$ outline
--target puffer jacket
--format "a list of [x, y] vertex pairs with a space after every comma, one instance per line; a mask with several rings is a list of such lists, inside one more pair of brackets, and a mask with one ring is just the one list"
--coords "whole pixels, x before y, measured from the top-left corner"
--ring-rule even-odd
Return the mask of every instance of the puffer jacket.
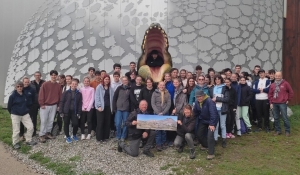
[[219, 120], [219, 115], [216, 107], [215, 102], [213, 102], [207, 95], [206, 98], [202, 103], [202, 105], [197, 101], [195, 101], [195, 104], [193, 110], [194, 117], [197, 117], [201, 123], [205, 124], [209, 124], [211, 126], [216, 126]]
[[194, 117], [186, 117], [182, 114], [184, 113], [180, 113], [179, 117], [178, 115], [178, 121], [179, 119], [182, 123], [182, 125], [177, 124], [177, 134], [182, 137], [184, 137], [186, 133], [194, 133], [195, 126], [196, 120]]
[[182, 92], [184, 88], [181, 85], [178, 90], [177, 92], [175, 88], [174, 102], [175, 101], [174, 107], [176, 110], [176, 114], [174, 115], [177, 115], [178, 117], [178, 115], [183, 113], [183, 108], [187, 103], [187, 96], [186, 94]]
[[163, 113], [163, 115], [169, 114], [168, 113], [171, 106], [171, 97], [170, 93], [166, 90], [164, 92], [164, 103], [162, 103], [161, 96], [161, 92], [157, 89], [153, 92], [151, 100], [151, 104], [155, 114]]

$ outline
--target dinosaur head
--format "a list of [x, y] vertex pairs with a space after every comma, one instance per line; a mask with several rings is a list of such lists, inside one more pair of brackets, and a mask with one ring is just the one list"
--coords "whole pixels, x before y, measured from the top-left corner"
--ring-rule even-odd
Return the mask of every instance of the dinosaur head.
[[[167, 35], [160, 25], [161, 24], [155, 23], [154, 23], [146, 30], [141, 48], [142, 48], [142, 54], [138, 61], [138, 74], [144, 78], [150, 77], [155, 81], [153, 82], [158, 82], [162, 80], [163, 79], [163, 75], [164, 73], [169, 71], [172, 67], [172, 61], [170, 53], [168, 51], [168, 47], [169, 45]], [[162, 66], [158, 67], [149, 67], [146, 63], [147, 59], [152, 56], [154, 50], [157, 54], [159, 58], [160, 56], [163, 60], [163, 62]]]

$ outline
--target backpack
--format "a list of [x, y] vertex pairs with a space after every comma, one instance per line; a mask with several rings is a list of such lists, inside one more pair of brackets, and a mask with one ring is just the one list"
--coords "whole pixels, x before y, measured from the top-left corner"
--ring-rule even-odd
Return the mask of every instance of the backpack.
[[60, 117], [58, 111], [55, 116], [56, 120], [56, 121], [53, 122], [53, 126], [51, 132], [52, 136], [58, 136], [60, 132], [59, 130], [58, 121], [57, 123], [57, 118]]
[[243, 119], [244, 118], [240, 118], [240, 121], [241, 129], [240, 129], [242, 134], [248, 133], [247, 132], [247, 128], [245, 123]]

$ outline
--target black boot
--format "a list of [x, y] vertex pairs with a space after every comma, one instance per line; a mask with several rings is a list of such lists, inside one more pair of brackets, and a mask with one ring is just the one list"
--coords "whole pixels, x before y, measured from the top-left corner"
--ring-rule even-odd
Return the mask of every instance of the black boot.
[[190, 149], [190, 159], [194, 159], [195, 157], [195, 149]]
[[225, 148], [226, 148], [227, 144], [226, 143], [226, 139], [223, 139], [222, 142], [222, 147]]
[[177, 153], [182, 153], [183, 151], [183, 146], [180, 146], [177, 151], [179, 152]]
[[122, 152], [123, 150], [121, 146], [122, 142], [120, 140], [118, 143], [118, 149], [117, 147], [118, 152]]

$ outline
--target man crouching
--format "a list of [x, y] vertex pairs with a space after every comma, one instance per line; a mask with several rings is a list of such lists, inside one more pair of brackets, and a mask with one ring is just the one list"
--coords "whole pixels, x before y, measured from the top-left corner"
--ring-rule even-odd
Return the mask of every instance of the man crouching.
[[118, 151], [121, 152], [123, 151], [130, 155], [130, 156], [137, 157], [139, 153], [139, 148], [140, 142], [142, 138], [145, 139], [147, 138], [147, 141], [143, 149], [143, 154], [144, 154], [149, 157], [154, 157], [153, 153], [150, 152], [150, 148], [151, 148], [154, 142], [155, 136], [155, 131], [153, 130], [136, 129], [137, 121], [137, 115], [140, 114], [147, 114], [147, 109], [148, 105], [146, 101], [142, 100], [139, 104], [139, 109], [136, 110], [130, 113], [130, 114], [126, 121], [126, 125], [128, 128], [128, 135], [129, 145], [125, 144], [125, 142], [123, 141], [119, 141], [118, 146]]

